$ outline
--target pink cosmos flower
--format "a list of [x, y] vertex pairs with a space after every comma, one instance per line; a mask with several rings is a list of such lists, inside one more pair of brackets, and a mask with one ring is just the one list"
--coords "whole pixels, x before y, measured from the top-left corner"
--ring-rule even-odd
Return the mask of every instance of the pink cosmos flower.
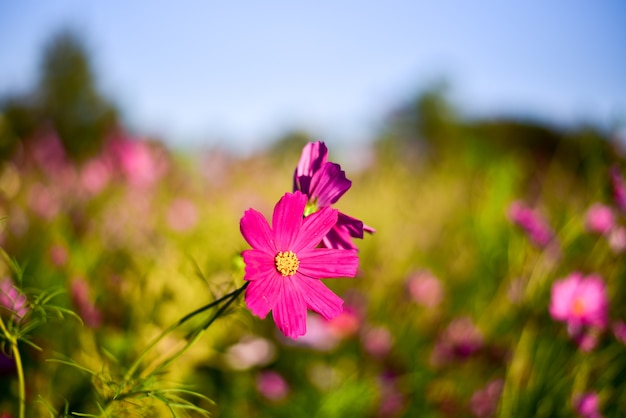
[[175, 231], [180, 232], [188, 231], [194, 227], [198, 220], [198, 213], [195, 205], [191, 200], [184, 198], [176, 198], [171, 204], [166, 215], [167, 222], [170, 228]]
[[575, 409], [580, 416], [584, 418], [601, 418], [602, 416], [599, 406], [599, 398], [596, 392], [588, 392], [581, 395], [575, 396], [573, 401]]
[[619, 320], [613, 323], [612, 327], [613, 333], [617, 340], [621, 342], [626, 345], [626, 322]]
[[548, 223], [544, 220], [538, 212], [518, 201], [512, 203], [509, 209], [509, 217], [512, 222], [522, 228], [527, 233], [530, 240], [536, 245], [541, 248], [546, 247], [552, 241], [554, 234]]
[[580, 273], [576, 272], [571, 274], [565, 279], [557, 281], [553, 284], [551, 292], [551, 303], [549, 309], [551, 316], [556, 320], [562, 321], [567, 323], [571, 335], [578, 334], [581, 327], [587, 326], [601, 328], [606, 327], [608, 322], [608, 299], [605, 284], [599, 276], [593, 275], [585, 277]]
[[449, 363], [458, 360], [463, 360], [468, 358], [483, 347], [483, 337], [482, 333], [476, 326], [470, 317], [464, 316], [453, 319], [446, 329], [438, 337], [430, 357], [430, 361], [432, 365], [437, 366]]
[[270, 400], [275, 401], [281, 400], [287, 397], [290, 389], [288, 384], [283, 377], [279, 373], [272, 371], [263, 371], [257, 376], [256, 383], [257, 389], [261, 395]]
[[[300, 191], [308, 197], [308, 201], [305, 216], [322, 208], [330, 206], [338, 201], [341, 196], [351, 187], [351, 181], [346, 176], [340, 165], [327, 161], [327, 148], [323, 142], [318, 141], [314, 143], [308, 143], [304, 148], [294, 174], [294, 191]], [[373, 233], [374, 229], [364, 225], [362, 221], [339, 212], [337, 224], [324, 236], [323, 245], [328, 248], [347, 249], [356, 249], [351, 238], [363, 238], [365, 232]]]
[[608, 239], [609, 245], [612, 251], [616, 254], [623, 253], [626, 249], [626, 228], [622, 227], [623, 226], [619, 226], [614, 228], [609, 232]]
[[29, 312], [28, 301], [25, 295], [13, 284], [12, 280], [5, 276], [0, 282], [0, 313], [4, 314], [6, 310], [15, 321], [19, 321]]
[[394, 341], [393, 336], [387, 328], [383, 326], [374, 326], [366, 329], [361, 335], [361, 340], [363, 347], [367, 353], [376, 358], [382, 358], [390, 352], [393, 346]]
[[285, 335], [294, 339], [306, 333], [307, 308], [319, 313], [326, 319], [335, 318], [343, 309], [343, 301], [322, 283], [319, 279], [337, 277], [355, 277], [358, 266], [358, 258], [356, 250], [349, 249], [317, 248], [322, 239], [337, 222], [338, 211], [327, 206], [305, 218], [304, 212], [308, 197], [297, 190], [293, 193], [286, 193], [277, 204], [274, 209], [271, 227], [261, 213], [253, 209], [246, 211], [240, 223], [241, 233], [252, 249], [243, 251], [243, 258], [246, 265], [244, 279], [250, 282], [245, 294], [245, 302], [254, 315], [264, 319], [271, 310], [277, 326]]
[[406, 284], [409, 295], [414, 302], [429, 309], [433, 309], [439, 305], [443, 299], [443, 287], [439, 279], [434, 274], [427, 270], [421, 270], [412, 274], [408, 279]]
[[81, 278], [77, 278], [72, 281], [71, 286], [71, 295], [73, 302], [85, 324], [91, 328], [97, 329], [102, 323], [102, 315], [92, 300], [90, 294], [90, 290], [88, 282]]
[[470, 408], [474, 416], [481, 418], [488, 418], [493, 416], [496, 414], [499, 401], [504, 385], [504, 381], [501, 379], [491, 380], [484, 388], [474, 392], [470, 400]]
[[89, 194], [96, 195], [102, 191], [110, 182], [112, 175], [111, 165], [106, 158], [98, 157], [88, 160], [82, 167], [80, 173], [80, 180], [83, 187]]
[[613, 196], [616, 204], [622, 211], [626, 211], [626, 183], [623, 178], [618, 167], [617, 166], [613, 166], [610, 173], [611, 177], [613, 192]]
[[603, 234], [608, 233], [613, 228], [614, 222], [614, 217], [612, 209], [604, 204], [596, 203], [589, 208], [586, 214], [586, 224], [587, 230], [594, 233]]

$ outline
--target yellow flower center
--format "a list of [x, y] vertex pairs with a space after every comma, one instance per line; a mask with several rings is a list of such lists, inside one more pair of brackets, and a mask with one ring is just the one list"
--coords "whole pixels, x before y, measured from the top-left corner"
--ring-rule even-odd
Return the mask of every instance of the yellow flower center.
[[275, 264], [277, 271], [281, 273], [283, 277], [284, 276], [290, 276], [295, 274], [299, 266], [299, 261], [295, 253], [291, 251], [286, 251], [284, 252], [278, 252], [275, 258]]
[[583, 301], [579, 298], [576, 298], [573, 302], [572, 309], [573, 313], [578, 316], [582, 315], [585, 311], [585, 305]]

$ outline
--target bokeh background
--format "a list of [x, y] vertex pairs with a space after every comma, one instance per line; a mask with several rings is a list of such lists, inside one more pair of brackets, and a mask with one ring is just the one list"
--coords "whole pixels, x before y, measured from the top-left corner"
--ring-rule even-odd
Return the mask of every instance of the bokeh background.
[[[626, 416], [626, 269], [625, 164], [626, 70], [626, 7], [621, 3], [522, 2], [442, 3], [386, 2], [229, 4], [141, 2], [26, 1], [0, 4], [0, 239], [4, 250], [2, 315], [7, 325], [38, 347], [20, 342], [26, 380], [28, 416], [186, 416], [203, 416], [198, 410], [167, 406], [157, 391], [182, 385], [207, 399], [182, 392], [182, 399], [219, 417], [350, 417]], [[218, 321], [162, 375], [152, 376], [150, 390], [102, 413], [97, 406], [105, 404], [126, 371], [157, 334], [183, 316], [244, 284], [240, 253], [246, 248], [237, 223], [250, 206], [269, 216], [277, 199], [292, 188], [293, 172], [306, 142], [323, 140], [353, 183], [336, 207], [377, 229], [359, 241], [360, 269], [358, 278], [325, 282], [345, 300], [345, 313], [331, 322], [311, 313], [308, 334], [294, 343], [279, 335], [271, 319], [255, 319], [242, 303]], [[600, 277], [606, 292], [606, 324], [581, 334], [549, 315], [553, 284], [575, 272]], [[18, 416], [16, 368], [5, 337], [1, 340], [0, 411], [7, 416]], [[173, 331], [147, 358], [158, 359], [181, 345], [194, 323]], [[39, 309], [42, 294], [59, 291], [49, 302], [77, 313], [82, 322], [61, 310]], [[30, 310], [18, 310], [13, 286], [28, 298]]]

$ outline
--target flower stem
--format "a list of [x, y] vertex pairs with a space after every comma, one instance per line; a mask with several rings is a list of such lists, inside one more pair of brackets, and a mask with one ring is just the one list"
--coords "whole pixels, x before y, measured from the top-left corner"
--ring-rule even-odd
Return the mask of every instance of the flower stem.
[[17, 339], [9, 332], [4, 323], [4, 322], [0, 316], [0, 328], [10, 343], [13, 356], [15, 361], [18, 380], [19, 411], [18, 418], [25, 418], [25, 383], [23, 367]]
[[132, 391], [126, 391], [128, 383], [135, 377], [143, 373], [137, 373], [137, 370], [148, 353], [168, 334], [192, 318], [204, 312], [225, 302], [211, 318], [202, 326], [187, 336], [187, 343], [177, 352], [157, 365], [148, 375], [157, 373], [165, 368], [185, 353], [199, 338], [208, 327], [219, 317], [223, 314], [226, 310], [248, 286], [249, 282], [245, 282], [242, 286], [212, 302], [195, 310], [184, 316], [179, 320], [161, 332], [148, 346], [127, 371], [117, 393], [107, 403], [107, 410], [111, 401], [127, 397]]
[[180, 325], [193, 316], [206, 310], [210, 307], [212, 307], [221, 302], [226, 301], [208, 321], [204, 325], [188, 335], [187, 338], [187, 343], [176, 353], [169, 358], [165, 360], [154, 369], [150, 374], [157, 374], [185, 353], [200, 337], [209, 326], [225, 312], [228, 308], [248, 286], [249, 282], [245, 282], [243, 286], [237, 289], [212, 303], [201, 308], [182, 318], [177, 325]]

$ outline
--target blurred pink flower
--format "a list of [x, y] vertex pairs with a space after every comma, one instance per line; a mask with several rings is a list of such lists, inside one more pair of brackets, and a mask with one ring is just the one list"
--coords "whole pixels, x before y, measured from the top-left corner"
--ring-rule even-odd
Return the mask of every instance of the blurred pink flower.
[[69, 256], [67, 249], [63, 245], [57, 244], [51, 247], [49, 251], [51, 261], [55, 266], [60, 267], [66, 264]]
[[590, 352], [595, 349], [599, 341], [601, 334], [601, 330], [596, 327], [583, 327], [570, 326], [568, 329], [568, 333], [576, 343], [581, 351], [586, 352]]
[[[16, 365], [15, 360], [6, 354], [5, 354], [3, 350], [0, 350], [0, 376], [7, 374], [12, 374], [16, 372]], [[4, 415], [0, 415], [0, 417], [4, 417]]]
[[622, 210], [622, 211], [626, 211], [626, 183], [623, 178], [621, 174], [620, 169], [616, 166], [612, 166], [610, 173], [613, 191], [614, 200], [618, 208]]
[[61, 200], [54, 191], [40, 183], [33, 184], [29, 192], [29, 207], [41, 218], [49, 221], [56, 217], [61, 209]]
[[273, 401], [279, 401], [285, 399], [289, 393], [289, 386], [283, 377], [279, 373], [272, 371], [264, 371], [259, 373], [256, 380], [256, 387], [260, 394], [266, 398]]
[[554, 234], [548, 223], [541, 216], [537, 211], [532, 209], [519, 201], [514, 201], [509, 208], [509, 219], [515, 224], [523, 229], [527, 233], [530, 240], [539, 247], [544, 248], [552, 241]]
[[369, 327], [363, 331], [361, 338], [361, 342], [364, 349], [367, 353], [376, 358], [381, 358], [386, 356], [391, 350], [393, 346], [393, 337], [388, 328], [381, 326]]
[[45, 132], [39, 133], [29, 142], [29, 148], [35, 162], [49, 177], [56, 177], [60, 175], [69, 168], [69, 162], [63, 145], [58, 135], [52, 130], [45, 130]]
[[361, 319], [357, 312], [349, 307], [344, 307], [343, 311], [335, 317], [328, 320], [327, 326], [330, 332], [338, 338], [343, 339], [347, 338], [356, 334], [361, 324]]
[[286, 193], [275, 206], [272, 220], [273, 230], [262, 214], [253, 209], [247, 210], [240, 222], [240, 227], [243, 237], [253, 249], [243, 251], [243, 257], [246, 265], [244, 279], [250, 282], [245, 294], [245, 302], [254, 315], [265, 318], [271, 309], [273, 313], [274, 321], [283, 334], [294, 339], [306, 333], [307, 308], [317, 312], [327, 319], [335, 318], [343, 309], [343, 301], [318, 279], [338, 277], [355, 277], [358, 266], [358, 258], [356, 250], [349, 250], [316, 248], [321, 240], [335, 224], [337, 220], [337, 211], [328, 206], [305, 218], [303, 216], [308, 197], [298, 191], [294, 193]]
[[591, 326], [601, 328], [606, 327], [608, 320], [608, 299], [605, 284], [599, 276], [593, 275], [585, 277], [580, 273], [576, 272], [563, 279], [555, 282], [552, 287], [551, 294], [551, 301], [549, 309], [551, 316], [556, 320], [562, 321], [567, 323], [570, 329], [575, 329], [584, 326]]
[[108, 142], [107, 149], [108, 155], [110, 155], [114, 164], [118, 166], [125, 178], [127, 178], [131, 185], [139, 187], [148, 187], [161, 177], [164, 171], [163, 161], [161, 161], [154, 155], [153, 151], [148, 143], [144, 141], [136, 139], [132, 139], [123, 135], [114, 137]]
[[196, 224], [198, 220], [198, 216], [195, 204], [191, 200], [183, 198], [176, 198], [171, 204], [167, 212], [167, 223], [172, 230], [180, 232], [187, 231], [193, 228]]
[[412, 300], [418, 304], [427, 308], [432, 309], [438, 306], [441, 302], [443, 298], [443, 287], [439, 279], [427, 270], [420, 270], [410, 276], [407, 281], [407, 286], [408, 292]]
[[80, 174], [80, 180], [83, 187], [89, 194], [95, 195], [101, 192], [109, 183], [112, 176], [112, 172], [110, 164], [103, 157], [97, 157], [86, 162], [81, 169]]
[[626, 250], [626, 230], [623, 226], [619, 226], [612, 229], [609, 234], [608, 239], [609, 245], [612, 251], [616, 254], [620, 254]]
[[[351, 181], [345, 177], [345, 173], [338, 164], [327, 162], [327, 148], [322, 141], [309, 143], [304, 147], [294, 175], [294, 181], [293, 190], [303, 192], [308, 198], [305, 216], [324, 207], [328, 207], [337, 202], [340, 198], [351, 186]], [[341, 249], [357, 249], [351, 238], [363, 238], [365, 232], [373, 233], [374, 229], [364, 225], [362, 221], [351, 217], [340, 212], [337, 222], [325, 236], [322, 242], [325, 247]]]
[[235, 370], [246, 370], [253, 367], [264, 366], [271, 362], [275, 357], [276, 351], [274, 345], [268, 340], [264, 338], [251, 336], [248, 336], [243, 338], [237, 343], [229, 347], [226, 352], [225, 357], [228, 365]]
[[308, 313], [306, 321], [306, 333], [295, 341], [289, 340], [286, 342], [290, 345], [300, 346], [309, 348], [320, 351], [330, 351], [335, 349], [340, 342], [340, 337], [332, 332], [328, 325], [329, 321], [314, 313]]
[[93, 302], [89, 294], [89, 285], [83, 278], [77, 278], [72, 281], [71, 288], [71, 295], [73, 302], [77, 309], [80, 316], [86, 325], [92, 328], [98, 328], [102, 322], [102, 315]]
[[25, 295], [15, 286], [10, 278], [4, 277], [0, 282], [0, 314], [8, 314], [8, 316], [17, 322], [21, 321], [28, 312], [29, 310], [28, 301]]
[[497, 411], [499, 400], [504, 386], [504, 382], [501, 378], [488, 382], [486, 386], [473, 394], [470, 400], [470, 408], [473, 415], [479, 418], [488, 418], [494, 416]]
[[602, 416], [599, 406], [599, 399], [598, 395], [594, 392], [587, 392], [587, 393], [580, 395], [575, 396], [573, 401], [575, 410], [581, 417], [586, 418], [601, 418]]
[[612, 209], [604, 204], [596, 203], [589, 208], [586, 215], [586, 222], [587, 230], [594, 233], [603, 234], [607, 233], [614, 227], [614, 217]]
[[379, 376], [378, 381], [380, 392], [380, 402], [377, 416], [385, 418], [401, 416], [405, 409], [407, 402], [407, 396], [402, 392], [398, 386], [398, 379], [393, 373], [385, 372]]
[[467, 317], [460, 317], [453, 320], [439, 337], [436, 342], [431, 357], [431, 364], [436, 365], [445, 364], [452, 361], [466, 359], [479, 350], [483, 344], [483, 337], [481, 332], [475, 325], [471, 318]]
[[626, 324], [623, 320], [618, 320], [613, 323], [612, 328], [613, 333], [617, 340], [626, 345]]

